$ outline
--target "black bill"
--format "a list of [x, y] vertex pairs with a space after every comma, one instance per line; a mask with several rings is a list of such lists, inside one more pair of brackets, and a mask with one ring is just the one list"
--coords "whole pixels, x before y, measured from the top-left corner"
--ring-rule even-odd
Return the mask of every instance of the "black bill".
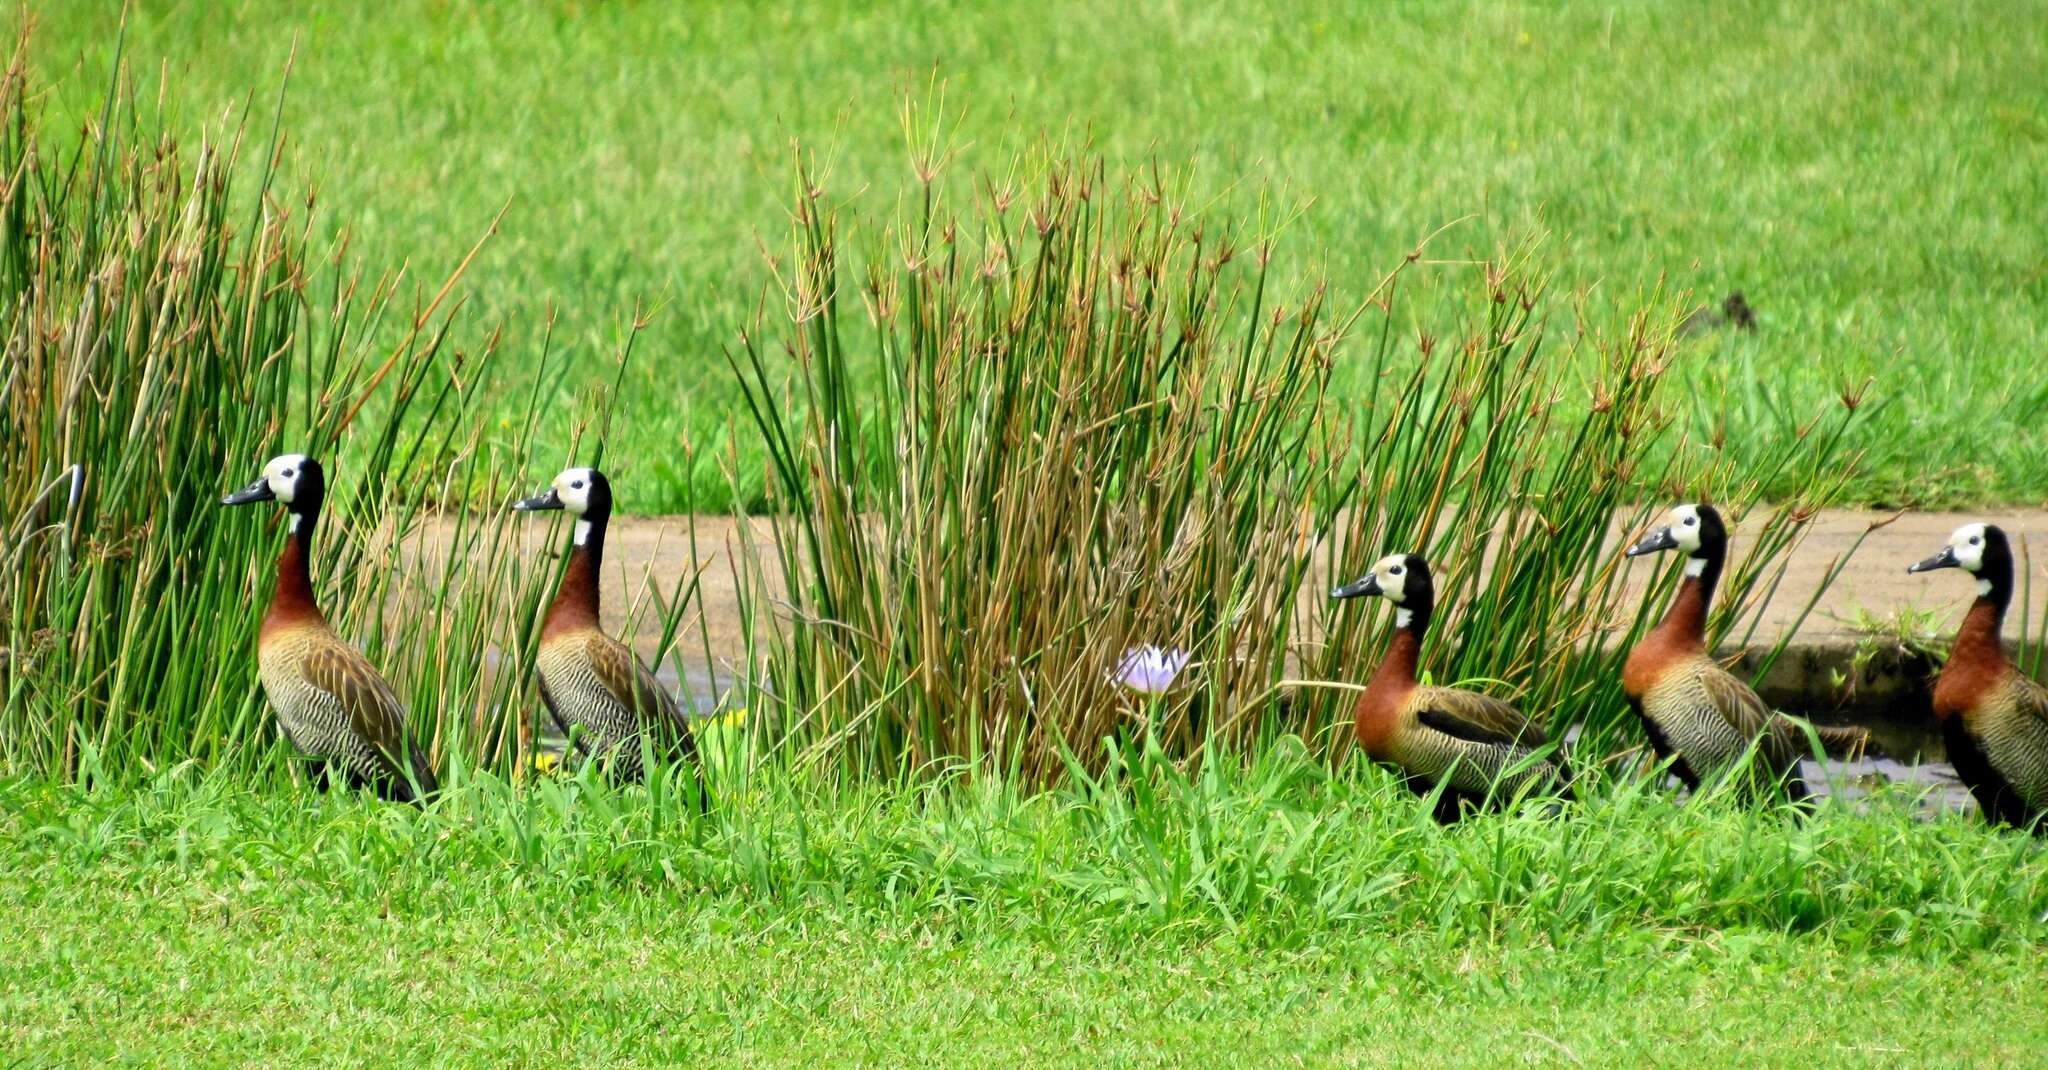
[[1939, 552], [1908, 567], [1909, 573], [1916, 573], [1961, 566], [1952, 546], [1946, 546]]
[[1626, 556], [1634, 557], [1678, 548], [1679, 544], [1668, 526], [1661, 526], [1653, 530], [1626, 551]]
[[1346, 599], [1358, 597], [1379, 595], [1381, 592], [1376, 573], [1368, 573], [1362, 578], [1350, 584], [1336, 588], [1330, 595], [1335, 599]]
[[553, 487], [540, 494], [515, 501], [511, 508], [520, 511], [533, 511], [558, 510], [563, 508], [563, 504], [558, 493]]
[[220, 504], [228, 506], [273, 500], [276, 496], [271, 489], [267, 477], [260, 477], [241, 490], [229, 494], [223, 497]]

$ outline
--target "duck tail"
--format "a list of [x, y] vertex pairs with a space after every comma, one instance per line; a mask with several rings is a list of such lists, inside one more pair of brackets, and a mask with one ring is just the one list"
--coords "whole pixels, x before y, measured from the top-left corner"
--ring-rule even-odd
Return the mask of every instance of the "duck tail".
[[1868, 749], [1870, 739], [1868, 730], [1853, 726], [1813, 726], [1825, 754], [1833, 757], [1853, 759], [1861, 758]]
[[1776, 715], [1779, 729], [1790, 737], [1799, 753], [1809, 753], [1812, 745], [1808, 734], [1819, 743], [1821, 750], [1826, 756], [1852, 760], [1861, 758], [1868, 748], [1870, 738], [1867, 729], [1854, 726], [1824, 726], [1780, 713]]
[[374, 784], [378, 794], [387, 801], [424, 807], [439, 791], [438, 781], [424, 751], [416, 746], [409, 746], [404, 772], [390, 771]]

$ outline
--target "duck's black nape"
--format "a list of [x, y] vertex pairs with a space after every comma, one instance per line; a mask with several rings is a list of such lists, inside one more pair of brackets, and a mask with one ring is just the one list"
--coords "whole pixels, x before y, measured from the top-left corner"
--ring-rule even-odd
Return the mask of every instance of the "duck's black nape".
[[1409, 628], [1419, 634], [1425, 633], [1433, 615], [1435, 596], [1432, 572], [1425, 558], [1418, 554], [1411, 553], [1404, 556], [1403, 565], [1409, 571], [1404, 581], [1400, 607], [1410, 613]]
[[300, 517], [302, 521], [295, 526], [295, 530], [302, 538], [310, 538], [312, 527], [317, 523], [324, 505], [326, 485], [323, 466], [318, 461], [308, 458], [301, 462], [295, 477], [292, 500], [287, 507], [290, 512]]

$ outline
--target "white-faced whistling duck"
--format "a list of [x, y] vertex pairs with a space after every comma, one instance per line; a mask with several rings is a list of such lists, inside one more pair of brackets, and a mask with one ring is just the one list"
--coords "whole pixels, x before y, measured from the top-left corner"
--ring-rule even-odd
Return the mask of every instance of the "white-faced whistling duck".
[[1455, 822], [1465, 810], [1511, 800], [1526, 788], [1550, 785], [1564, 791], [1563, 763], [1554, 755], [1528, 762], [1531, 753], [1550, 744], [1546, 732], [1505, 701], [1466, 690], [1419, 684], [1416, 674], [1419, 653], [1434, 607], [1433, 581], [1427, 562], [1417, 554], [1396, 554], [1383, 558], [1362, 578], [1331, 593], [1335, 599], [1380, 595], [1396, 605], [1396, 629], [1383, 660], [1355, 708], [1356, 737], [1371, 758], [1403, 770], [1410, 790], [1425, 796], [1441, 782], [1443, 786], [1434, 815], [1442, 823]]
[[[1705, 641], [1707, 614], [1726, 559], [1727, 533], [1721, 516], [1710, 504], [1674, 506], [1666, 524], [1655, 528], [1625, 553], [1631, 557], [1675, 549], [1685, 553], [1684, 577], [1664, 619], [1632, 648], [1625, 663], [1622, 686], [1658, 757], [1671, 762], [1671, 770], [1693, 791], [1720, 778], [1755, 744], [1757, 751], [1748, 792], [1753, 798], [1777, 783], [1796, 802], [1810, 795], [1797, 766], [1807, 748], [1806, 727], [1770, 710], [1751, 687], [1734, 677], [1708, 653]], [[1830, 754], [1861, 748], [1868, 735], [1858, 728], [1813, 727]]]
[[2048, 806], [2048, 689], [2019, 672], [2009, 659], [2001, 643], [2002, 622], [2012, 594], [2015, 564], [2006, 534], [1996, 526], [1977, 522], [1959, 528], [1940, 552], [1909, 567], [1915, 573], [1956, 566], [1977, 578], [1978, 596], [1962, 621], [1933, 693], [1933, 709], [1942, 727], [1948, 757], [1989, 820], [2044, 831], [2036, 822]]
[[275, 500], [287, 508], [289, 533], [278, 563], [276, 589], [259, 634], [259, 679], [275, 710], [281, 731], [296, 748], [322, 762], [316, 782], [326, 786], [339, 777], [351, 787], [371, 786], [387, 800], [413, 802], [437, 789], [426, 749], [406, 733], [406, 711], [394, 691], [361, 653], [335, 635], [316, 604], [307, 564], [326, 489], [320, 463], [295, 453], [272, 459], [255, 482], [221, 499], [228, 506]]
[[609, 762], [612, 776], [626, 781], [641, 778], [643, 729], [655, 754], [697, 761], [695, 741], [677, 702], [626, 646], [601, 631], [599, 579], [612, 494], [607, 478], [595, 468], [570, 468], [558, 475], [546, 492], [514, 503], [517, 510], [566, 510], [575, 518], [572, 550], [557, 593], [544, 618], [537, 660], [541, 698], [563, 732], [587, 755]]

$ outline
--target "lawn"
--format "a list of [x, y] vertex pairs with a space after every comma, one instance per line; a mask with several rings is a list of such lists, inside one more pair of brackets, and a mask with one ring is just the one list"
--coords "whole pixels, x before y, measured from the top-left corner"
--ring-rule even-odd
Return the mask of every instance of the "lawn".
[[[137, 122], [184, 139], [180, 157], [123, 135], [78, 146], [105, 99], [118, 5], [34, 3], [33, 80], [6, 85], [15, 186], [0, 273], [16, 295], [5, 513], [32, 534], [5, 580], [0, 725], [0, 1065], [1359, 1062], [1852, 1065], [2037, 1064], [2048, 1049], [2048, 858], [2037, 843], [1888, 788], [1800, 819], [1610, 781], [1603, 733], [1581, 736], [1580, 802], [1438, 828], [1391, 776], [1293, 740], [1318, 714], [1271, 698], [1295, 641], [1329, 634], [1319, 675], [1345, 679], [1373, 633], [1332, 609], [1298, 633], [1280, 619], [1313, 554], [1370, 560], [1390, 538], [1477, 563], [1507, 517], [1494, 590], [1450, 587], [1433, 669], [1515, 691], [1559, 726], [1621, 709], [1602, 663], [1555, 654], [1625, 608], [1547, 593], [1597, 589], [1609, 516], [1632, 500], [1676, 494], [1830, 502], [1841, 389], [1876, 379], [1849, 432], [1867, 455], [1848, 500], [1929, 505], [2048, 502], [2048, 386], [2032, 363], [2047, 341], [2048, 5], [1386, 5], [1367, 13], [1246, 5], [811, 6], [800, 13], [649, 3], [137, 4], [125, 37]], [[799, 623], [755, 660], [754, 749], [711, 747], [716, 806], [702, 814], [670, 779], [619, 791], [563, 774], [499, 781], [527, 760], [493, 731], [530, 707], [531, 622], [551, 565], [460, 513], [454, 566], [353, 567], [434, 502], [503, 500], [601, 403], [634, 310], [648, 308], [604, 455], [629, 512], [760, 504], [766, 463], [835, 539], [783, 570], [844, 602], [760, 604]], [[805, 271], [787, 236], [791, 137], [813, 148], [851, 260], [892, 253], [886, 228], [916, 200], [898, 102], [906, 87], [946, 120], [945, 204], [1018, 194], [1038, 137], [1164, 174], [1203, 225], [1098, 236], [1094, 202], [1064, 187], [1052, 253], [1017, 258], [1045, 287], [994, 301], [975, 270], [920, 277], [889, 323], [984, 322], [906, 357], [861, 337], [861, 308], [806, 318], [811, 402], [782, 406], [784, 309], [761, 252]], [[246, 659], [274, 532], [205, 505], [303, 434], [347, 466], [322, 604], [401, 686], [453, 786], [423, 812], [294, 784]], [[420, 304], [505, 211], [462, 283], [451, 342], [405, 347], [409, 295], [358, 340], [331, 278], [305, 273], [289, 240], [315, 190], [314, 261], [339, 227], [370, 274], [405, 267]], [[285, 56], [297, 50], [268, 218], [195, 181], [200, 130], [247, 122], [240, 190], [250, 194]], [[1145, 717], [1104, 690], [1102, 658], [1142, 640], [1230, 653]], [[1220, 235], [1280, 248], [1266, 328], [1202, 314], [1208, 258]], [[1761, 324], [1684, 340], [1674, 375], [1620, 321], [1647, 308], [1664, 316], [1740, 287]], [[1326, 332], [1426, 235], [1437, 234], [1385, 323], [1324, 363]], [[923, 378], [903, 436], [862, 438], [882, 390], [840, 390], [886, 355]], [[722, 353], [765, 303], [764, 360], [745, 399]], [[1077, 759], [1153, 720], [1171, 749]], [[1354, 501], [1389, 528], [1302, 537]], [[441, 377], [503, 324], [498, 370]], [[1472, 261], [1506, 247], [1518, 268], [1475, 286]], [[849, 448], [901, 448], [864, 483]], [[538, 458], [526, 450], [534, 384], [546, 383]], [[1336, 287], [1328, 308], [1300, 298], [1317, 271]], [[1384, 433], [1351, 453], [1327, 445], [1368, 424]], [[1789, 507], [1753, 543], [1782, 554]], [[1597, 401], [1570, 379], [1608, 357]], [[1406, 376], [1419, 348], [1463, 356]]]
[[151, 783], [93, 791], [0, 781], [0, 907], [14, 923], [0, 950], [0, 1040], [19, 1065], [291, 1063], [787, 1064], [794, 1061], [1097, 1064], [1344, 1063], [1426, 1055], [1447, 1065], [2020, 1065], [2048, 1050], [2048, 992], [2041, 969], [2048, 866], [2031, 842], [1960, 816], [1914, 821], [1909, 797], [1881, 793], [1864, 814], [1829, 808], [1804, 825], [1612, 786], [1567, 820], [1499, 817], [1443, 832], [1386, 776], [1352, 766], [1328, 775], [1283, 746], [1239, 770], [1183, 778], [1155, 769], [1157, 793], [1072, 788], [1028, 799], [985, 787], [796, 789], [779, 777], [731, 793], [712, 817], [694, 817], [669, 794], [546, 780], [517, 793], [486, 781], [459, 788], [427, 814], [277, 785], [256, 792], [173, 772]]
[[[721, 354], [764, 293], [758, 238], [782, 250], [790, 138], [819, 150], [829, 187], [874, 220], [890, 219], [913, 190], [897, 102], [906, 86], [957, 115], [947, 187], [964, 200], [986, 171], [997, 185], [1042, 132], [1092, 145], [1118, 164], [1197, 162], [1190, 200], [1250, 236], [1278, 232], [1284, 273], [1324, 272], [1354, 302], [1427, 233], [1433, 257], [1457, 261], [1541, 229], [1561, 287], [1548, 312], [1557, 323], [1630, 312], [1660, 283], [1704, 301], [1741, 288], [1761, 317], [1755, 334], [1715, 333], [1686, 347], [1684, 420], [1738, 458], [1761, 457], [1801, 429], [1843, 384], [1877, 379], [1856, 434], [1869, 454], [1851, 500], [1943, 506], [2048, 501], [2048, 386], [2033, 362], [2048, 345], [2048, 256], [2039, 213], [2048, 193], [2048, 3], [1393, 5], [1336, 13], [1322, 5], [1186, 3], [1164, 8], [1081, 0], [1046, 5], [814, 4], [793, 12], [717, 5], [425, 2], [374, 5], [183, 1], [136, 4], [126, 40], [145, 119], [187, 135], [253, 100], [259, 137], [287, 54], [298, 45], [284, 121], [289, 139], [285, 199], [311, 188], [374, 268], [406, 265], [428, 293], [508, 204], [503, 225], [465, 279], [467, 345], [503, 323], [505, 366], [485, 407], [509, 424], [522, 409], [548, 309], [573, 363], [550, 414], [560, 442], [591, 387], [611, 381], [610, 355], [637, 303], [659, 307], [627, 376], [612, 456], [624, 507], [642, 512], [718, 506], [731, 497], [720, 455], [734, 433], [742, 498], [759, 494], [760, 453]], [[34, 57], [64, 131], [98, 107], [121, 5], [42, 2]], [[1412, 306], [1441, 334], [1471, 313], [1448, 297]], [[1363, 398], [1367, 371], [1346, 367], [1338, 386]]]

